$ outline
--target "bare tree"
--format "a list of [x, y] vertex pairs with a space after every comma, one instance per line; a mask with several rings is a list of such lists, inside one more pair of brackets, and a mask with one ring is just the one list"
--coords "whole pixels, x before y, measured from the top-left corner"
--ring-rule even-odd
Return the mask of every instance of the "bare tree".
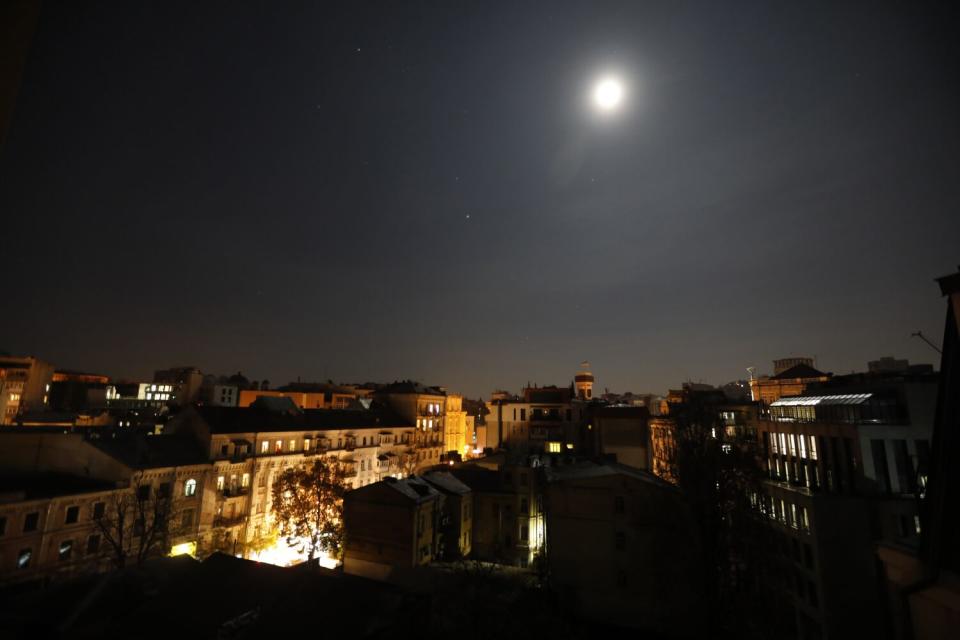
[[144, 481], [143, 472], [138, 472], [128, 489], [114, 493], [110, 501], [103, 506], [102, 513], [94, 513], [95, 523], [103, 539], [109, 546], [113, 562], [117, 568], [123, 568], [129, 564], [140, 565], [148, 558], [166, 553], [180, 523], [176, 523], [171, 490], [155, 490], [151, 483]]
[[338, 459], [321, 457], [316, 459], [310, 468], [303, 467], [287, 469], [276, 478], [273, 485], [273, 511], [280, 535], [292, 547], [305, 545], [309, 560], [315, 559], [322, 550], [338, 557], [342, 548], [343, 496], [345, 492], [345, 472]]
[[417, 449], [411, 445], [406, 448], [400, 455], [399, 460], [399, 466], [400, 472], [404, 477], [408, 477], [414, 475], [419, 464]]

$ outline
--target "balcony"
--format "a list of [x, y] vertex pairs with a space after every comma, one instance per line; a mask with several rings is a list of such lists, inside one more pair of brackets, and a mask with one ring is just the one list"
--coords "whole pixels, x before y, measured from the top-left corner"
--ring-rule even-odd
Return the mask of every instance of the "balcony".
[[222, 499], [229, 498], [233, 498], [243, 496], [249, 494], [249, 487], [236, 487], [232, 488], [228, 487], [218, 491], [218, 496]]
[[247, 518], [245, 514], [237, 515], [232, 517], [218, 516], [214, 517], [213, 526], [216, 527], [222, 527], [226, 528], [241, 525], [245, 523]]

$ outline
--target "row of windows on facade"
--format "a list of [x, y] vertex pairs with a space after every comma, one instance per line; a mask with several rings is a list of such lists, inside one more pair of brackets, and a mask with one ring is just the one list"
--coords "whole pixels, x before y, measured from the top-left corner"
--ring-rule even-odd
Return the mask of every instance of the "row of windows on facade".
[[768, 516], [770, 520], [778, 521], [785, 526], [801, 530], [806, 533], [810, 533], [810, 521], [807, 507], [790, 502], [789, 503], [784, 499], [778, 499], [773, 496], [751, 492], [750, 501], [752, 507], [759, 512]]
[[[309, 452], [315, 447], [317, 450], [330, 448], [334, 442], [325, 438], [304, 438], [302, 442], [302, 448], [299, 448], [299, 439], [290, 439], [286, 441], [286, 449], [284, 440], [280, 439], [273, 441], [272, 453], [292, 453], [300, 451]], [[377, 446], [393, 444], [393, 434], [380, 434], [379, 436], [338, 438], [336, 448], [341, 449], [345, 447], [359, 447]], [[271, 452], [271, 440], [262, 440], [260, 446], [260, 453], [266, 454]], [[225, 456], [229, 454], [229, 444], [223, 444], [220, 451], [221, 455]], [[404, 434], [401, 440], [402, 444], [410, 444], [409, 434]], [[245, 453], [242, 449], [239, 453]]]
[[[567, 422], [572, 421], [572, 410], [567, 408], [562, 415], [560, 409], [531, 409], [531, 420], [559, 420], [563, 414]], [[513, 407], [513, 420], [518, 421], [518, 410], [519, 412], [519, 421], [527, 421], [527, 409]]]

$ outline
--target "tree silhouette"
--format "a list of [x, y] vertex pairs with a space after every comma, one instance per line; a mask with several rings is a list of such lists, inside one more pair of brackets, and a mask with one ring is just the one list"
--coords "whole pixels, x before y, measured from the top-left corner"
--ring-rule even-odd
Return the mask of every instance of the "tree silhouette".
[[322, 550], [338, 558], [342, 550], [343, 530], [343, 496], [345, 492], [344, 470], [339, 461], [332, 457], [320, 457], [313, 462], [312, 466], [287, 469], [277, 477], [273, 485], [273, 512], [280, 536], [292, 547], [304, 546], [308, 553], [308, 560], [314, 560]]

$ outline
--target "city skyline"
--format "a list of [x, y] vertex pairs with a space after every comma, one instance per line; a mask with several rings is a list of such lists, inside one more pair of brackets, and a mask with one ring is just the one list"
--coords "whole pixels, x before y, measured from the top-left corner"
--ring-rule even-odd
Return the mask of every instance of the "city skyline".
[[[297, 378], [345, 381], [417, 379], [476, 396], [526, 383], [566, 384], [580, 360], [592, 362], [601, 389], [660, 393], [686, 379], [721, 384], [789, 355], [816, 356], [821, 369], [844, 374], [884, 355], [935, 363], [937, 354], [910, 334], [918, 330], [940, 343], [941, 302], [932, 278], [955, 267], [960, 187], [953, 160], [960, 145], [955, 44], [937, 11], [910, 7], [796, 7], [608, 4], [484, 9], [484, 5], [395, 7], [311, 6], [285, 12], [239, 5], [85, 6], [45, 3], [27, 60], [16, 111], [0, 156], [0, 199], [8, 237], [32, 240], [5, 247], [8, 269], [0, 349], [133, 379], [177, 363], [284, 383]], [[599, 121], [582, 110], [593, 82], [614, 69], [629, 88], [617, 117]]]

